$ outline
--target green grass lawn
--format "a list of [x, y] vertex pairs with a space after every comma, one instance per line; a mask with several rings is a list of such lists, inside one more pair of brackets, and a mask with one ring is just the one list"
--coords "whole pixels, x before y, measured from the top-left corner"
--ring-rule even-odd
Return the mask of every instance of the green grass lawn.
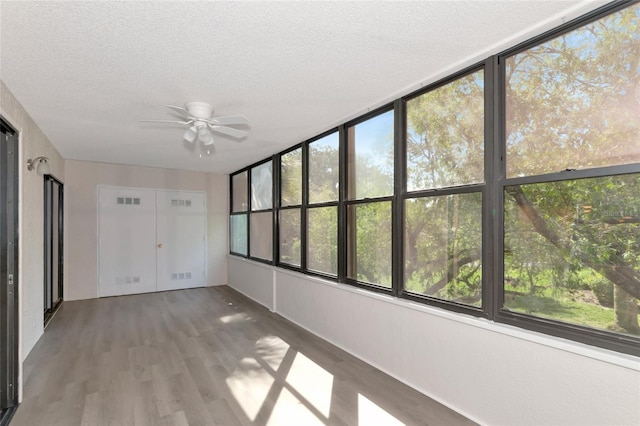
[[519, 294], [510, 293], [505, 296], [505, 307], [511, 310], [557, 320], [570, 323], [582, 325], [605, 330], [610, 329], [614, 324], [614, 309], [598, 305], [570, 300], [565, 297], [554, 297], [537, 295]]

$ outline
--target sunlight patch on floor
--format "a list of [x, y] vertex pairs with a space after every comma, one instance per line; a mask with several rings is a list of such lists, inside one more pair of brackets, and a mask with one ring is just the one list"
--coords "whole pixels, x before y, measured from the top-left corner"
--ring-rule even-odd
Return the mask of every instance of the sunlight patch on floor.
[[249, 419], [253, 421], [258, 413], [264, 402], [270, 389], [274, 382], [274, 378], [267, 372], [261, 368], [259, 363], [253, 358], [245, 358], [241, 361], [241, 365], [226, 379], [226, 383], [238, 404], [239, 404]]
[[255, 346], [256, 354], [261, 358], [272, 368], [277, 371], [282, 361], [290, 347], [285, 341], [276, 336], [268, 336], [261, 338], [257, 341]]
[[286, 381], [323, 415], [328, 418], [330, 414], [333, 383], [333, 375], [301, 353], [297, 353], [289, 372]]
[[325, 421], [321, 420], [288, 390], [285, 387], [281, 392], [275, 405], [272, 413], [267, 423], [267, 426], [298, 426], [303, 425], [307, 426], [318, 425], [324, 425]]
[[404, 426], [405, 424], [397, 419], [382, 408], [361, 394], [358, 394], [358, 425], [363, 426], [375, 425], [378, 426]]

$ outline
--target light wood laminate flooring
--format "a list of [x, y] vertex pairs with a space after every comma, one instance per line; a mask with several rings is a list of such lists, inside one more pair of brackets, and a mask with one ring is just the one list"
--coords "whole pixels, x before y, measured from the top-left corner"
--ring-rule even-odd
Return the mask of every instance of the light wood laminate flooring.
[[226, 286], [69, 302], [65, 302], [25, 362], [24, 398], [10, 426], [71, 425], [294, 425], [471, 425], [469, 420], [268, 310]]

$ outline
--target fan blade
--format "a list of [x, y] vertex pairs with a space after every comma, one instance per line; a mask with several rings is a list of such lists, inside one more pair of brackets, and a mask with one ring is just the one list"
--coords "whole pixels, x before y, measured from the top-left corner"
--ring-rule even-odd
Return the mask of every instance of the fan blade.
[[191, 115], [185, 108], [177, 106], [169, 105], [164, 105], [167, 107], [173, 110], [174, 110], [182, 115], [183, 115], [190, 118], [190, 114]]
[[229, 127], [214, 125], [210, 125], [212, 131], [228, 135], [237, 138], [241, 138], [249, 134], [245, 131], [234, 129]]
[[185, 121], [181, 121], [163, 120], [138, 120], [141, 122], [148, 122], [167, 123], [176, 123], [186, 125], [190, 124], [194, 122], [194, 120]]
[[241, 124], [248, 125], [249, 123], [248, 119], [242, 115], [234, 115], [236, 116], [231, 116], [215, 117], [210, 120], [212, 123], [220, 125], [237, 125]]

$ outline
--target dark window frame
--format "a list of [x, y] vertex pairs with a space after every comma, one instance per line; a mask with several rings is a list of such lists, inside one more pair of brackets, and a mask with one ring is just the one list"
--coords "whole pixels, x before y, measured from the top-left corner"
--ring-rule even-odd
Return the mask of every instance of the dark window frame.
[[[307, 166], [307, 162], [305, 156], [305, 143], [300, 143], [277, 154], [274, 163], [277, 162], [277, 172], [272, 173], [278, 176], [278, 184], [275, 198], [277, 202], [275, 206], [274, 213], [278, 226], [274, 235], [277, 237], [275, 242], [277, 247], [274, 257], [275, 264], [276, 266], [300, 272], [304, 270], [305, 259], [303, 259], [303, 255], [305, 244], [305, 240], [303, 236], [303, 231], [306, 227], [306, 223], [303, 223], [303, 208], [305, 200], [305, 174]], [[284, 210], [300, 210], [300, 239], [301, 243], [300, 248], [300, 266], [280, 260], [280, 212]], [[300, 149], [301, 159], [301, 185], [300, 204], [292, 204], [282, 205], [282, 158], [286, 155]]]
[[[303, 207], [302, 218], [304, 225], [302, 229], [303, 241], [303, 257], [302, 270], [306, 274], [337, 282], [342, 282], [340, 276], [341, 251], [340, 244], [341, 227], [340, 212], [340, 208], [342, 189], [344, 187], [343, 180], [344, 166], [342, 161], [343, 139], [343, 130], [344, 124], [326, 131], [308, 140], [303, 144], [304, 148], [303, 163]], [[308, 266], [308, 212], [312, 209], [321, 207], [335, 207], [338, 222], [336, 240], [337, 245], [338, 259], [337, 271], [335, 275], [309, 269]], [[336, 133], [338, 137], [338, 197], [336, 200], [317, 203], [311, 203], [309, 194], [310, 188], [309, 182], [310, 176], [309, 162], [311, 149], [310, 148], [311, 144]]]
[[[229, 238], [229, 253], [233, 255], [247, 258], [249, 254], [250, 244], [249, 237], [249, 233], [250, 197], [250, 166], [249, 166], [230, 174], [229, 181], [229, 214], [230, 218], [234, 216], [246, 216], [247, 218], [246, 224], [247, 248], [247, 254], [232, 251], [231, 238]], [[247, 173], [247, 210], [233, 212], [233, 177], [245, 172]], [[229, 220], [228, 227], [229, 236], [232, 236], [232, 227], [231, 220]]]
[[[511, 56], [632, 5], [636, 1], [626, 0], [608, 4], [485, 59], [329, 130], [271, 157], [241, 169], [233, 174], [240, 173], [267, 161], [273, 161], [273, 208], [256, 212], [272, 211], [274, 219], [274, 260], [270, 262], [249, 256], [244, 257], [339, 283], [387, 294], [395, 297], [489, 320], [628, 354], [640, 355], [640, 337], [628, 336], [503, 309], [504, 271], [504, 186], [570, 180], [584, 178], [640, 173], [640, 163], [619, 165], [519, 177], [506, 178], [505, 101], [505, 59]], [[404, 247], [403, 235], [404, 203], [406, 199], [478, 192], [482, 194], [482, 305], [478, 307], [403, 291]], [[481, 69], [484, 71], [484, 182], [442, 188], [407, 191], [406, 136], [406, 101]], [[391, 196], [348, 200], [347, 129], [390, 110], [394, 110], [394, 192]], [[390, 200], [392, 207], [392, 289], [347, 278], [347, 206]], [[301, 267], [294, 267], [276, 261], [279, 259], [278, 212], [282, 209], [299, 207], [279, 207], [279, 156], [302, 146], [303, 150], [303, 190], [301, 210]], [[308, 270], [306, 255], [308, 248], [307, 234], [308, 230], [307, 213], [311, 208], [336, 206], [338, 217], [338, 270], [336, 276]], [[338, 201], [309, 204], [309, 144], [337, 131], [339, 143], [339, 182]], [[248, 253], [250, 253], [250, 229], [247, 230]], [[251, 191], [250, 171], [247, 191]], [[249, 227], [251, 209], [250, 205], [247, 222]]]
[[[396, 221], [399, 229], [395, 233], [398, 249], [394, 252], [399, 264], [397, 297], [474, 316], [489, 318], [491, 313], [486, 309], [491, 303], [489, 296], [491, 292], [492, 275], [488, 267], [493, 257], [491, 249], [492, 245], [487, 244], [485, 237], [492, 234], [487, 231], [490, 217], [490, 207], [489, 184], [491, 176], [490, 171], [492, 165], [490, 159], [494, 144], [493, 119], [493, 85], [491, 79], [493, 71], [491, 58], [480, 61], [405, 96], [400, 98], [402, 114], [400, 121], [402, 133], [398, 143], [401, 149], [400, 168], [400, 191], [398, 198], [399, 219]], [[482, 253], [481, 257], [482, 267], [482, 299], [480, 307], [431, 296], [412, 293], [404, 289], [404, 241], [405, 200], [432, 197], [469, 193], [482, 193]], [[484, 89], [484, 141], [483, 145], [484, 163], [484, 182], [408, 191], [407, 136], [408, 127], [407, 123], [406, 106], [409, 101], [445, 86], [459, 79], [480, 71], [483, 71]]]
[[[398, 220], [397, 213], [397, 185], [396, 178], [398, 166], [398, 117], [397, 101], [380, 106], [366, 113], [341, 125], [340, 140], [340, 195], [338, 213], [338, 221], [344, 225], [339, 228], [339, 244], [342, 248], [342, 254], [338, 250], [338, 260], [339, 282], [366, 289], [394, 296], [398, 296], [398, 266], [394, 250], [398, 240], [394, 236], [394, 225]], [[349, 187], [350, 172], [349, 165], [348, 129], [378, 117], [389, 112], [393, 112], [394, 118], [393, 140], [394, 154], [394, 179], [392, 195], [361, 198], [350, 198]], [[391, 286], [387, 287], [380, 284], [364, 282], [348, 276], [348, 259], [349, 253], [348, 240], [349, 225], [348, 210], [349, 206], [377, 203], [378, 202], [391, 202]]]
[[496, 143], [497, 149], [493, 159], [495, 178], [494, 182], [496, 217], [499, 233], [494, 244], [495, 263], [497, 267], [495, 271], [494, 305], [491, 317], [494, 321], [546, 334], [638, 356], [640, 352], [640, 336], [623, 335], [594, 328], [508, 310], [504, 306], [504, 188], [508, 186], [563, 181], [578, 179], [612, 176], [626, 174], [640, 173], [640, 163], [607, 166], [587, 169], [571, 170], [507, 178], [506, 173], [506, 90], [505, 72], [507, 58], [520, 53], [626, 8], [638, 2], [632, 1], [622, 1], [608, 4], [495, 55], [498, 82], [494, 96], [497, 104], [496, 131]]

